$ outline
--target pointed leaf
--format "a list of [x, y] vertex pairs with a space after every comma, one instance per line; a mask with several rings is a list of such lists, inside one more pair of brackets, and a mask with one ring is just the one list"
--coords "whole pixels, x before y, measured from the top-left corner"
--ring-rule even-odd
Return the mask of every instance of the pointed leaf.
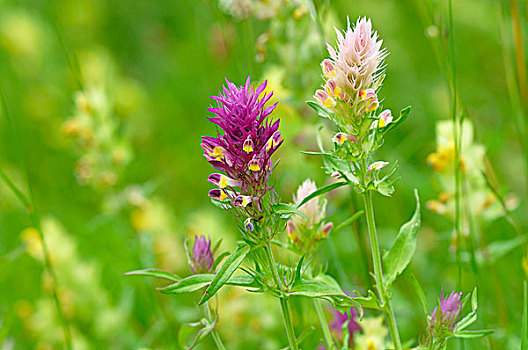
[[418, 296], [421, 304], [424, 310], [424, 314], [426, 315], [428, 314], [428, 310], [424, 291], [418, 281], [414, 275], [415, 274], [411, 274], [411, 281]]
[[389, 286], [398, 277], [409, 264], [416, 249], [416, 239], [418, 230], [420, 226], [420, 204], [417, 190], [415, 190], [416, 208], [411, 220], [402, 225], [393, 245], [386, 255], [383, 257], [384, 273], [384, 285]]
[[494, 333], [494, 330], [468, 330], [464, 331], [457, 331], [453, 333], [453, 336], [457, 338], [476, 338], [486, 336], [490, 334]]
[[299, 208], [310, 200], [316, 197], [343, 186], [347, 185], [347, 182], [336, 182], [318, 189], [310, 194], [301, 201], [297, 206], [297, 208]]
[[[213, 274], [199, 274], [189, 276], [175, 283], [165, 287], [158, 288], [159, 291], [166, 294], [179, 294], [191, 292], [201, 289], [205, 287], [211, 283], [216, 276]], [[248, 288], [256, 288], [258, 287], [253, 276], [247, 275], [238, 275], [230, 277], [226, 284], [236, 286]]]
[[332, 120], [335, 120], [336, 116], [336, 114], [328, 109], [322, 106], [315, 102], [311, 101], [307, 101], [306, 103], [313, 109], [316, 111], [319, 116]]
[[125, 273], [125, 275], [129, 276], [132, 275], [139, 275], [144, 276], [161, 278], [177, 282], [178, 281], [182, 278], [177, 275], [167, 271], [156, 269], [144, 269], [142, 270], [136, 270]]
[[182, 279], [179, 281], [166, 287], [158, 288], [159, 291], [166, 294], [179, 294], [192, 292], [203, 288], [209, 284], [213, 280], [214, 276], [213, 274], [198, 274], [196, 275], [192, 275]]
[[200, 305], [208, 301], [211, 297], [215, 295], [218, 290], [226, 283], [235, 271], [241, 264], [250, 250], [250, 246], [244, 243], [237, 248], [225, 261], [220, 268], [220, 269], [211, 282], [204, 295], [199, 303]]
[[308, 221], [309, 220], [307, 216], [296, 208], [290, 205], [283, 203], [278, 203], [271, 206], [274, 212], [280, 215], [284, 218], [287, 218], [294, 214], [298, 215], [302, 217], [306, 220]]
[[363, 212], [365, 211], [361, 210], [357, 212], [352, 216], [340, 224], [332, 230], [334, 233], [351, 224], [358, 219], [365, 213]]
[[392, 130], [398, 126], [405, 121], [409, 114], [411, 110], [411, 109], [410, 105], [401, 111], [399, 117], [395, 120], [387, 125], [382, 131], [384, 134], [391, 130]]

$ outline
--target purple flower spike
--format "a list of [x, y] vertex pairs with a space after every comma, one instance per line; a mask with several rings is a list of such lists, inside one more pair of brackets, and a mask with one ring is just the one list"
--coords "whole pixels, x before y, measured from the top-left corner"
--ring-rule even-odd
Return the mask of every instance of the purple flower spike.
[[272, 121], [269, 117], [277, 104], [265, 107], [273, 93], [264, 94], [267, 81], [255, 88], [251, 87], [250, 76], [245, 84], [240, 87], [226, 80], [226, 85], [218, 95], [210, 97], [217, 102], [217, 106], [207, 110], [215, 115], [207, 118], [220, 128], [217, 137], [203, 136], [201, 145], [204, 151], [204, 155], [213, 167], [224, 174], [212, 173], [208, 180], [221, 189], [237, 187], [236, 192], [228, 196], [222, 191], [213, 190], [208, 194], [213, 198], [223, 200], [235, 200], [235, 205], [242, 207], [255, 202], [260, 203], [262, 199], [272, 188], [268, 183], [272, 169], [271, 155], [276, 151], [283, 141], [281, 134], [278, 129], [280, 120]]
[[461, 297], [463, 292], [455, 293], [453, 290], [447, 298], [444, 298], [444, 292], [442, 289], [440, 300], [440, 313], [437, 305], [431, 314], [430, 325], [436, 330], [440, 325], [442, 328], [447, 327], [451, 332], [456, 325], [459, 316], [462, 308]]
[[192, 274], [207, 273], [211, 273], [214, 262], [214, 258], [211, 249], [211, 241], [204, 236], [196, 236], [193, 247], [190, 262], [191, 262], [190, 266]]
[[348, 326], [347, 324], [350, 339], [353, 339], [354, 334], [360, 331], [360, 325], [355, 321], [356, 313], [355, 308], [350, 308], [350, 310], [344, 313], [342, 313], [334, 309], [334, 317], [333, 321], [329, 327], [338, 335], [341, 340], [343, 336], [343, 326], [348, 320]]

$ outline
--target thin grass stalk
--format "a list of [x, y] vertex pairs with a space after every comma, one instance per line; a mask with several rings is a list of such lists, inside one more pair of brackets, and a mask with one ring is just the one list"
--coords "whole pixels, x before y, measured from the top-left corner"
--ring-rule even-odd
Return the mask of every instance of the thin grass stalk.
[[[510, 10], [512, 22], [512, 32], [514, 41], [515, 57], [518, 89], [520, 97], [520, 101], [521, 117], [524, 123], [524, 128], [523, 139], [525, 143], [528, 142], [526, 139], [526, 126], [528, 123], [528, 80], [526, 67], [526, 63], [522, 25], [521, 17], [520, 19], [518, 0], [510, 0]], [[528, 153], [525, 153], [525, 177], [528, 181]], [[526, 200], [528, 200], [528, 182], [525, 189], [526, 191]], [[525, 144], [526, 149], [528, 150], [528, 145]]]
[[460, 149], [461, 145], [460, 132], [461, 121], [457, 111], [457, 88], [456, 71], [455, 48], [455, 43], [452, 0], [448, 0], [448, 17], [449, 39], [449, 51], [450, 73], [451, 81], [450, 85], [451, 95], [451, 116], [453, 124], [453, 135], [455, 147], [454, 178], [455, 176], [455, 230], [457, 239], [456, 250], [456, 258], [458, 269], [458, 275], [457, 284], [459, 290], [461, 288], [462, 280], [462, 264], [461, 259], [462, 231], [461, 202], [461, 184], [460, 180], [461, 176], [460, 171]]
[[58, 15], [55, 3], [54, 1], [48, 0], [50, 12], [50, 21], [57, 38], [60, 47], [63, 52], [68, 66], [75, 81], [78, 86], [79, 91], [84, 89], [83, 80], [80, 65], [77, 57], [74, 50], [70, 48], [65, 39], [64, 31], [58, 20]]
[[58, 287], [57, 277], [50, 258], [49, 253], [44, 234], [41, 227], [40, 220], [37, 210], [33, 188], [30, 179], [28, 166], [26, 161], [22, 155], [21, 147], [19, 143], [20, 138], [10, 116], [3, 91], [0, 91], [0, 96], [2, 109], [6, 122], [7, 126], [13, 137], [13, 143], [17, 156], [25, 171], [25, 178], [29, 194], [26, 198], [22, 192], [11, 182], [7, 176], [2, 176], [2, 178], [21, 202], [23, 206], [27, 209], [32, 225], [37, 231], [41, 241], [44, 260], [44, 266], [53, 281], [51, 286], [52, 296], [64, 333], [64, 340], [66, 349], [72, 350], [72, 338], [69, 325], [64, 315], [57, 291]]
[[524, 158], [525, 175], [525, 185], [526, 197], [528, 200], [528, 138], [526, 134], [526, 121], [522, 105], [520, 91], [515, 72], [514, 55], [512, 51], [512, 45], [506, 23], [507, 14], [501, 3], [501, 0], [496, 0], [496, 4], [499, 20], [499, 28], [503, 45], [501, 46], [502, 50], [506, 79], [510, 100], [512, 112], [515, 117], [516, 129]]
[[521, 350], [528, 350], [528, 282], [525, 280], [523, 284], [523, 313], [522, 318], [521, 339]]

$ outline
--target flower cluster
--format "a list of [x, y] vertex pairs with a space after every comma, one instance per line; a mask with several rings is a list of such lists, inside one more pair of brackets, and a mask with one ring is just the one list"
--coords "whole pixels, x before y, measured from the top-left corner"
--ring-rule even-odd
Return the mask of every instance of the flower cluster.
[[[489, 222], [504, 215], [504, 211], [496, 196], [489, 187], [483, 172], [486, 168], [485, 163], [486, 151], [483, 145], [479, 144], [474, 137], [474, 128], [470, 120], [465, 119], [461, 127], [461, 137], [459, 170], [468, 189], [467, 194], [470, 212], [475, 214], [478, 218]], [[455, 217], [455, 187], [454, 170], [456, 153], [453, 138], [453, 121], [445, 120], [436, 123], [436, 150], [427, 156], [427, 162], [435, 173], [435, 178], [439, 188], [439, 193], [438, 197], [427, 202], [427, 208], [435, 213], [446, 216], [452, 219]], [[506, 204], [509, 210], [516, 209], [518, 200], [513, 196], [507, 195]]]
[[336, 121], [342, 128], [356, 124], [356, 118], [379, 109], [379, 103], [376, 91], [381, 86], [384, 75], [384, 59], [388, 54], [386, 50], [381, 48], [383, 40], [378, 40], [378, 35], [372, 28], [370, 19], [360, 17], [352, 29], [349, 22], [347, 30], [343, 33], [336, 29], [337, 37], [337, 49], [328, 44], [330, 58], [323, 60], [321, 65], [325, 82], [322, 89], [316, 91], [315, 98], [321, 105], [331, 110], [341, 117]]
[[[287, 223], [287, 232], [288, 238], [293, 247], [304, 255], [313, 251], [316, 247], [319, 241], [327, 237], [333, 227], [333, 222], [324, 223], [326, 207], [326, 201], [319, 198], [321, 197], [315, 197], [302, 205], [299, 209], [309, 220], [297, 215], [293, 216]], [[293, 196], [293, 200], [296, 205], [300, 204], [306, 197], [317, 190], [316, 184], [311, 179], [307, 179], [298, 187], [296, 195]]]
[[427, 327], [427, 338], [425, 344], [432, 349], [440, 349], [445, 343], [459, 321], [459, 316], [462, 310], [462, 300], [461, 302], [462, 292], [455, 293], [453, 290], [448, 297], [444, 297], [444, 292], [442, 291], [438, 306], [434, 309], [428, 318]]
[[114, 107], [111, 103], [111, 97], [100, 88], [91, 88], [75, 94], [75, 108], [73, 116], [69, 117], [61, 126], [61, 130], [64, 135], [75, 140], [81, 157], [76, 163], [76, 177], [82, 185], [90, 185], [97, 189], [115, 186], [119, 179], [119, 175], [132, 158], [132, 154], [128, 138], [124, 135], [120, 135], [119, 120], [113, 112]]
[[276, 151], [283, 141], [281, 133], [278, 129], [280, 120], [273, 122], [268, 118], [277, 104], [265, 107], [273, 93], [264, 93], [267, 82], [263, 83], [255, 89], [251, 87], [251, 82], [249, 76], [245, 84], [239, 87], [226, 80], [227, 85], [219, 95], [210, 97], [217, 102], [217, 106], [207, 109], [215, 116], [207, 118], [213, 123], [219, 126], [222, 131], [215, 137], [203, 136], [201, 145], [204, 151], [204, 155], [213, 167], [223, 173], [214, 173], [209, 176], [208, 181], [219, 187], [209, 192], [209, 196], [216, 200], [229, 203], [237, 207], [245, 208], [250, 204], [254, 209], [254, 215], [261, 210], [262, 201], [266, 193], [273, 192], [273, 188], [268, 184], [273, 167], [271, 156]]
[[188, 255], [191, 272], [194, 274], [209, 273], [213, 273], [214, 258], [213, 253], [211, 249], [211, 240], [202, 235], [200, 236], [196, 236], [193, 246], [192, 251], [188, 252]]

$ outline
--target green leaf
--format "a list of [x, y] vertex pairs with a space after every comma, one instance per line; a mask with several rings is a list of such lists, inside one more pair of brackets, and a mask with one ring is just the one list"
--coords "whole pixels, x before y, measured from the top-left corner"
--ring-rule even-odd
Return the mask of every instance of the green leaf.
[[302, 151], [299, 153], [309, 155], [320, 155], [332, 157], [337, 157], [333, 155], [334, 154], [323, 152], [306, 151]]
[[228, 257], [230, 253], [226, 251], [221, 254], [215, 259], [213, 264], [212, 271], [216, 271], [217, 266], [218, 266], [227, 255]]
[[[203, 288], [210, 284], [216, 276], [213, 274], [198, 274], [189, 276], [175, 283], [165, 287], [158, 288], [159, 291], [166, 294], [181, 294], [195, 291]], [[225, 284], [230, 285], [248, 288], [257, 288], [258, 286], [252, 276], [248, 275], [237, 275], [235, 276], [231, 276]]]
[[387, 125], [382, 131], [385, 133], [395, 128], [405, 121], [409, 114], [411, 110], [411, 106], [408, 106], [401, 111], [399, 117], [395, 120]]
[[381, 310], [381, 308], [378, 300], [376, 296], [372, 290], [368, 290], [368, 296], [366, 297], [362, 297], [358, 291], [354, 291], [355, 296], [357, 297], [352, 297], [353, 300], [357, 302], [364, 308], [374, 309], [377, 310]]
[[310, 200], [316, 197], [343, 186], [347, 185], [347, 182], [336, 182], [318, 189], [310, 194], [301, 201], [297, 206], [297, 208], [299, 208]]
[[175, 283], [165, 287], [158, 288], [159, 291], [166, 294], [179, 294], [193, 292], [202, 288], [206, 286], [213, 280], [214, 276], [213, 274], [198, 274], [196, 275], [192, 275], [182, 279]]
[[220, 269], [205, 292], [205, 293], [199, 303], [200, 305], [208, 301], [211, 297], [215, 295], [218, 290], [226, 283], [235, 271], [241, 264], [250, 250], [250, 246], [245, 243], [237, 247], [237, 248], [225, 261], [220, 268]]
[[414, 275], [415, 274], [411, 274], [411, 281], [418, 296], [424, 311], [425, 316], [426, 315], [428, 314], [428, 310], [424, 291], [418, 281]]
[[287, 218], [294, 214], [298, 215], [302, 217], [306, 220], [309, 221], [308, 217], [303, 213], [297, 209], [297, 208], [287, 204], [283, 203], [272, 204], [272, 210], [276, 213], [280, 215], [284, 218]]
[[411, 220], [402, 225], [392, 247], [383, 258], [384, 272], [384, 284], [388, 286], [400, 275], [409, 264], [416, 249], [416, 243], [417, 233], [420, 226], [420, 204], [417, 190], [415, 190], [416, 208]]
[[357, 212], [352, 216], [340, 224], [332, 230], [334, 233], [351, 224], [358, 219], [365, 213], [363, 212], [365, 211], [361, 210]]
[[295, 277], [293, 284], [294, 286], [296, 283], [296, 282], [301, 280], [301, 275], [302, 265], [304, 261], [305, 256], [302, 256], [298, 263], [296, 270]]
[[356, 297], [352, 297], [344, 293], [338, 283], [330, 276], [325, 274], [321, 274], [312, 279], [300, 278], [293, 286], [287, 295], [295, 296], [303, 296], [311, 298], [317, 298], [327, 300], [332, 304], [334, 308], [339, 309], [343, 311], [351, 307], [356, 307], [362, 316], [364, 308], [380, 310], [380, 307], [376, 297], [372, 291], [369, 291], [368, 297], [363, 297], [355, 290]]
[[307, 101], [306, 103], [313, 109], [316, 111], [319, 116], [332, 120], [336, 120], [336, 114], [328, 109], [322, 106], [315, 102], [311, 101]]
[[309, 280], [301, 278], [291, 289], [287, 294], [290, 296], [300, 296], [323, 299], [329, 301], [335, 309], [343, 310], [352, 307], [357, 307], [362, 315], [363, 311], [361, 305], [343, 292], [340, 288], [330, 284], [323, 280], [319, 279]]
[[156, 269], [144, 269], [142, 270], [136, 270], [125, 273], [125, 275], [129, 276], [132, 275], [139, 275], [144, 276], [161, 278], [177, 282], [178, 281], [182, 278], [175, 274], [171, 273], [167, 271]]
[[[477, 296], [477, 288], [475, 287], [472, 294], [471, 295], [471, 305], [472, 311], [468, 314], [462, 319], [458, 322], [456, 328], [455, 327], [455, 332], [459, 332], [463, 330], [469, 326], [477, 320], [478, 299]], [[464, 305], [467, 300], [467, 298], [465, 298], [466, 301], [462, 301]]]
[[453, 333], [453, 336], [457, 338], [476, 338], [486, 336], [490, 334], [494, 333], [494, 330], [468, 330], [464, 331], [457, 331]]

